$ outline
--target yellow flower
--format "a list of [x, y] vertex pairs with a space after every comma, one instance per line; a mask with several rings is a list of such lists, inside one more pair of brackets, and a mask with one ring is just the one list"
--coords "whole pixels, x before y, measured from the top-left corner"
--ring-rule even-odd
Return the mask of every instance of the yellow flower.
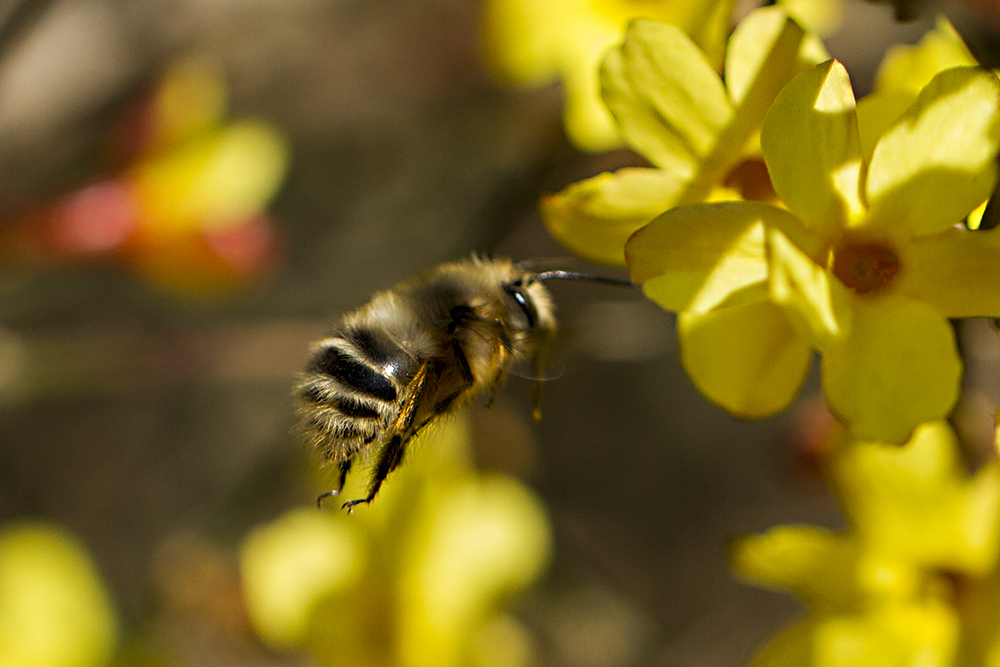
[[670, 25], [639, 19], [630, 25], [622, 45], [607, 54], [601, 72], [604, 99], [629, 146], [649, 160], [654, 167], [624, 169], [585, 180], [542, 200], [542, 214], [549, 231], [571, 251], [595, 262], [622, 265], [624, 244], [632, 233], [672, 206], [714, 199], [770, 199], [773, 195], [760, 155], [757, 139], [766, 111], [779, 90], [796, 74], [829, 57], [818, 38], [805, 32], [779, 8], [771, 7], [754, 11], [741, 22], [728, 42], [724, 83], [708, 58], [682, 30]]
[[580, 148], [590, 151], [602, 151], [618, 146], [622, 140], [600, 99], [597, 68], [604, 51], [615, 42], [630, 19], [639, 16], [665, 21], [684, 29], [707, 52], [719, 56], [732, 16], [733, 0], [699, 0], [684, 2], [660, 0], [490, 0], [485, 5], [485, 57], [499, 78], [517, 84], [543, 84], [558, 78], [562, 79], [565, 90], [565, 125], [570, 139]]
[[34, 523], [6, 524], [0, 531], [0, 665], [15, 667], [100, 667], [109, 663], [116, 643], [118, 627], [111, 601], [89, 556], [79, 542], [60, 528], [48, 524]]
[[951, 664], [959, 646], [961, 613], [956, 607], [953, 581], [959, 577], [971, 582], [995, 568], [1000, 534], [1000, 466], [994, 460], [970, 477], [960, 459], [957, 438], [944, 422], [921, 425], [905, 448], [870, 442], [845, 441], [834, 451], [829, 471], [849, 524], [841, 534], [809, 526], [786, 526], [735, 542], [731, 550], [731, 563], [741, 574], [765, 586], [791, 590], [809, 606], [809, 617], [792, 625], [759, 651], [752, 663], [755, 667], [766, 665], [846, 665]]
[[[249, 533], [241, 552], [241, 566], [249, 616], [261, 639], [274, 648], [307, 650], [320, 666], [381, 665], [407, 667], [446, 667], [470, 664], [478, 641], [489, 641], [494, 664], [525, 665], [531, 660], [531, 643], [524, 630], [501, 610], [503, 597], [536, 581], [546, 564], [552, 545], [547, 515], [539, 500], [518, 481], [499, 475], [478, 475], [467, 464], [469, 437], [466, 419], [455, 419], [429, 435], [435, 440], [415, 449], [421, 455], [398, 473], [372, 506], [349, 515], [337, 509], [299, 508]], [[347, 496], [361, 490], [361, 475], [348, 479]]]
[[[832, 60], [796, 77], [778, 96], [764, 123], [760, 142], [775, 190], [791, 212], [762, 203], [738, 202], [681, 207], [665, 214], [633, 236], [626, 251], [633, 280], [644, 283], [645, 293], [668, 309], [680, 311], [679, 330], [685, 367], [703, 393], [739, 415], [758, 416], [788, 405], [809, 368], [809, 345], [822, 353], [823, 382], [829, 408], [861, 438], [899, 443], [907, 440], [916, 424], [944, 417], [956, 401], [962, 367], [948, 318], [1000, 317], [1000, 234], [955, 228], [958, 223], [989, 196], [996, 178], [996, 157], [1000, 139], [1000, 81], [990, 72], [976, 68], [955, 68], [937, 75], [898, 121], [878, 139], [869, 161], [862, 154], [852, 89], [843, 65]], [[750, 367], [733, 372], [739, 354], [749, 355]]]

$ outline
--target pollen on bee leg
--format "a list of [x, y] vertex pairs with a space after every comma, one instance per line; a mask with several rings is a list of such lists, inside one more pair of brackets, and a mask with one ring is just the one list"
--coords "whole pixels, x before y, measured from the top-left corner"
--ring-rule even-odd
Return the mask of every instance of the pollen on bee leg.
[[540, 381], [536, 380], [531, 383], [532, 403], [532, 417], [534, 421], [540, 421], [542, 416], [541, 411], [541, 398], [542, 386]]

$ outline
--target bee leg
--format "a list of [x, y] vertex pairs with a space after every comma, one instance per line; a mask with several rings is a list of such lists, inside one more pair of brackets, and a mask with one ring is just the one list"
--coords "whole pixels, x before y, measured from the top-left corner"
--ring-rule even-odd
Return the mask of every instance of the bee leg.
[[532, 416], [533, 420], [538, 421], [541, 419], [541, 404], [542, 382], [538, 380], [533, 380], [530, 384], [532, 399]]
[[551, 338], [545, 342], [543, 347], [535, 353], [534, 362], [535, 366], [536, 378], [531, 383], [532, 409], [532, 416], [535, 421], [541, 420], [541, 403], [543, 384], [541, 379], [544, 375], [544, 371], [547, 357], [547, 347], [551, 342]]
[[327, 498], [335, 496], [340, 494], [345, 484], [347, 476], [352, 466], [353, 460], [353, 456], [339, 463], [339, 478], [337, 488], [326, 492], [318, 496], [316, 501], [318, 509], [322, 507], [322, 502]]
[[407, 397], [396, 421], [391, 430], [394, 434], [380, 453], [373, 478], [369, 486], [367, 498], [348, 501], [341, 506], [350, 514], [356, 505], [372, 502], [382, 483], [393, 470], [401, 463], [407, 442], [418, 430], [412, 428], [423, 394], [423, 387], [427, 377], [429, 365], [424, 363], [419, 369], [407, 390]]
[[459, 371], [467, 387], [474, 385], [474, 377], [470, 366], [468, 360], [457, 339], [453, 339], [451, 343], [452, 351], [458, 361]]
[[490, 385], [488, 389], [488, 397], [486, 405], [487, 408], [491, 408], [493, 405], [498, 394], [500, 388], [503, 384], [507, 376], [507, 371], [501, 371]]
[[488, 408], [492, 407], [494, 403], [500, 388], [503, 384], [507, 377], [506, 362], [506, 357], [511, 353], [513, 346], [508, 329], [500, 318], [496, 318], [494, 322], [498, 332], [498, 338], [494, 345], [494, 350], [491, 362], [495, 368], [501, 369], [494, 380], [491, 382], [488, 388], [488, 398], [486, 406]]
[[383, 482], [391, 472], [397, 468], [402, 461], [408, 438], [404, 439], [401, 435], [397, 434], [388, 442], [379, 457], [375, 470], [374, 476], [370, 484], [367, 497], [363, 499], [352, 500], [344, 503], [342, 507], [351, 513], [354, 506], [364, 503], [370, 503], [375, 497]]

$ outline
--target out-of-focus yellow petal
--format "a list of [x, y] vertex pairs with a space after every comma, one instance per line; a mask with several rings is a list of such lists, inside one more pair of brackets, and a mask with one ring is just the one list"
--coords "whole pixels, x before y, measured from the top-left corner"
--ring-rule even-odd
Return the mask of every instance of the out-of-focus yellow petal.
[[811, 618], [793, 623], [767, 641], [767, 643], [755, 649], [748, 663], [750, 667], [799, 667], [816, 665], [813, 656], [813, 634], [817, 625], [822, 621], [818, 619]]
[[918, 238], [901, 248], [901, 269], [896, 287], [901, 293], [931, 305], [946, 317], [953, 318], [984, 317], [1000, 317], [1000, 229], [973, 232], [950, 227], [942, 233]]
[[251, 532], [242, 545], [240, 559], [244, 594], [250, 619], [261, 638], [273, 647], [292, 647], [301, 645], [306, 637], [317, 604], [334, 592], [351, 584], [360, 575], [363, 558], [362, 543], [348, 525], [329, 515], [310, 507], [294, 510], [274, 522]]
[[549, 559], [551, 546], [546, 513], [540, 501], [518, 482], [504, 477], [488, 477], [455, 486], [435, 499], [437, 512], [421, 517], [423, 525], [415, 526], [415, 540], [401, 584], [400, 656], [402, 665], [409, 667], [447, 667], [460, 665], [469, 631], [484, 621], [483, 615], [494, 605], [497, 597], [527, 584], [535, 579]]
[[559, 31], [538, 28], [555, 25], [566, 16], [563, 11], [572, 6], [568, 2], [514, 2], [507, 0], [489, 0], [483, 3], [484, 21], [484, 56], [494, 75], [503, 81], [518, 84], [542, 84], [555, 77], [558, 71], [558, 55], [563, 38]]
[[976, 66], [978, 63], [950, 22], [943, 16], [938, 16], [934, 28], [926, 33], [917, 45], [895, 45], [889, 48], [879, 68], [875, 86], [876, 91], [908, 90], [915, 95], [929, 83], [936, 74], [949, 68], [967, 66]]
[[750, 662], [750, 667], [884, 667], [888, 665], [918, 665], [922, 667], [946, 667], [952, 664], [957, 650], [960, 630], [959, 621], [953, 609], [942, 601], [931, 598], [920, 602], [879, 606], [856, 614], [816, 615], [791, 626], [757, 652]]
[[861, 156], [853, 91], [846, 70], [838, 61], [829, 61], [795, 77], [778, 95], [765, 120], [761, 137], [761, 144], [775, 190], [792, 211], [821, 236], [831, 236], [859, 218], [863, 211], [859, 188]]
[[678, 317], [678, 335], [681, 360], [692, 381], [702, 394], [734, 415], [745, 418], [760, 418], [774, 414], [786, 408], [797, 394], [813, 360], [811, 348], [798, 334], [781, 308], [763, 298], [738, 305], [718, 308], [705, 312], [681, 312]]
[[541, 213], [547, 228], [557, 240], [575, 254], [594, 262], [620, 266], [625, 264], [624, 247], [631, 234], [667, 209], [683, 186], [670, 171], [636, 168], [607, 173], [573, 184], [562, 192], [544, 197], [541, 203]]
[[867, 191], [870, 217], [866, 225], [870, 228], [905, 240], [915, 236], [940, 232], [957, 223], [990, 195], [995, 182], [997, 169], [995, 160], [1000, 142], [1000, 82], [993, 73], [977, 68], [958, 68], [942, 72], [921, 92], [916, 102], [898, 122], [881, 137], [874, 149], [867, 179]]
[[866, 597], [866, 592], [859, 587], [857, 571], [862, 545], [853, 537], [818, 527], [803, 525], [786, 525], [770, 529], [765, 533], [739, 539], [731, 545], [729, 553], [731, 567], [755, 583], [771, 588], [786, 589], [811, 605], [817, 605], [821, 608], [847, 610], [859, 607]]
[[110, 600], [86, 551], [78, 541], [57, 527], [39, 523], [5, 525], [0, 531], [0, 665], [15, 667], [100, 667], [107, 664], [116, 643], [117, 626]]
[[289, 159], [288, 145], [284, 137], [271, 126], [259, 122], [245, 121], [232, 124], [203, 138], [189, 142], [169, 153], [149, 160], [137, 166], [131, 176], [140, 205], [143, 225], [180, 230], [201, 227], [218, 230], [257, 214], [276, 193], [284, 179]]
[[180, 143], [221, 124], [228, 102], [228, 95], [224, 73], [220, 64], [214, 60], [204, 57], [191, 57], [180, 61], [172, 66], [159, 86], [153, 102], [151, 137], [153, 143], [151, 149], [156, 150]]
[[841, 448], [832, 460], [840, 502], [870, 551], [920, 566], [982, 575], [995, 565], [1000, 534], [1000, 467], [995, 460], [982, 468], [972, 478], [959, 459], [959, 444], [950, 427], [944, 421], [920, 425], [905, 447], [868, 442], [856, 442]]
[[814, 632], [815, 664], [819, 667], [846, 667], [850, 665], [861, 667], [882, 667], [888, 665], [918, 665], [930, 667], [946, 667], [952, 664], [957, 647], [959, 634], [959, 622], [953, 609], [945, 602], [931, 598], [925, 601], [876, 607], [862, 614], [827, 618]]
[[904, 443], [918, 424], [939, 419], [948, 414], [958, 395], [962, 365], [955, 348], [954, 333], [945, 318], [932, 307], [903, 297], [887, 295], [878, 299], [854, 298], [850, 331], [847, 337], [823, 350], [823, 383], [829, 407], [852, 431], [856, 437], [892, 443]]
[[626, 246], [626, 259], [632, 280], [643, 285], [647, 295], [668, 310], [703, 312], [716, 306], [734, 292], [766, 280], [768, 271], [764, 250], [765, 224], [798, 224], [787, 211], [754, 202], [722, 202], [689, 206], [672, 209], [635, 233]]
[[844, 286], [798, 248], [780, 229], [769, 229], [767, 243], [771, 266], [769, 289], [771, 299], [776, 303], [788, 308], [801, 322], [811, 338], [821, 351], [846, 337], [850, 330], [852, 319], [852, 298]]
[[843, 21], [843, 3], [838, 0], [780, 0], [779, 5], [785, 10], [801, 25], [810, 31], [822, 36], [826, 36], [835, 33], [840, 27]]
[[704, 50], [713, 66], [720, 65], [725, 42], [732, 20], [733, 0], [698, 0], [687, 2], [654, 0], [637, 3], [631, 0], [539, 0], [528, 2], [521, 0], [488, 0], [484, 5], [484, 53], [487, 63], [500, 79], [515, 84], [543, 85], [557, 78], [562, 78], [566, 94], [565, 119], [568, 136], [577, 147], [592, 152], [608, 150], [621, 144], [621, 137], [600, 97], [597, 70], [605, 51], [618, 41], [629, 20], [639, 16], [680, 26]]
[[[757, 127], [762, 123], [767, 110], [782, 87], [798, 73], [830, 58], [821, 40], [813, 34], [806, 33], [782, 8], [773, 6], [757, 9], [746, 16], [734, 30], [727, 49], [725, 70], [727, 91], [734, 106], [742, 106], [749, 98], [753, 100], [750, 90], [761, 88], [762, 92], [756, 94], [765, 102], [756, 104], [752, 111]], [[752, 109], [745, 108], [740, 111], [741, 116]]]
[[593, 153], [605, 152], [620, 147], [623, 143], [623, 137], [614, 119], [601, 97], [600, 84], [597, 67], [604, 50], [603, 45], [590, 56], [588, 65], [567, 68], [562, 77], [565, 94], [563, 116], [566, 134], [571, 143], [582, 150]]
[[604, 98], [628, 143], [658, 166], [671, 171], [687, 181], [696, 173], [699, 159], [710, 151], [721, 131], [730, 121], [732, 110], [718, 74], [707, 61], [704, 54], [680, 28], [668, 24], [636, 19], [629, 27], [622, 45], [607, 55], [600, 71]]

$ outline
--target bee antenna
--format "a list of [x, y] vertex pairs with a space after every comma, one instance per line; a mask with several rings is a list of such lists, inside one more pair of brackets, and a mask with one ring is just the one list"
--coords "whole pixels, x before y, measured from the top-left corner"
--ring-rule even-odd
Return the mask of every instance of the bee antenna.
[[629, 280], [612, 278], [610, 277], [560, 270], [552, 270], [539, 273], [532, 276], [539, 281], [544, 281], [552, 279], [560, 279], [577, 280], [629, 287], [636, 285]]

